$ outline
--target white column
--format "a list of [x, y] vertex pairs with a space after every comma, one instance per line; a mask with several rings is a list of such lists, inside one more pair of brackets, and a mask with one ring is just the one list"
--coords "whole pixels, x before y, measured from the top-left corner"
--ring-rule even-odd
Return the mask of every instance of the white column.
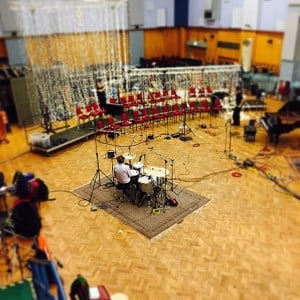
[[288, 7], [288, 12], [285, 31], [284, 34], [283, 48], [282, 53], [281, 62], [280, 79], [287, 81], [300, 81], [300, 75], [298, 71], [300, 62], [300, 25], [300, 0], [289, 0]]
[[254, 29], [254, 30], [258, 28], [258, 24], [260, 8], [260, 0], [244, 0], [243, 10], [242, 13], [243, 17], [242, 18], [243, 22], [242, 26], [243, 28]]

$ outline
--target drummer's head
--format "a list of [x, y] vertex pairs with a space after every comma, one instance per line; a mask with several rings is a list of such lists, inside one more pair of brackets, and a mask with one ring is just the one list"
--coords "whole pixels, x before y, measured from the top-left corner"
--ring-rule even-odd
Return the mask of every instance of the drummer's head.
[[125, 159], [125, 157], [121, 155], [116, 158], [118, 163], [120, 163], [118, 164], [124, 163]]

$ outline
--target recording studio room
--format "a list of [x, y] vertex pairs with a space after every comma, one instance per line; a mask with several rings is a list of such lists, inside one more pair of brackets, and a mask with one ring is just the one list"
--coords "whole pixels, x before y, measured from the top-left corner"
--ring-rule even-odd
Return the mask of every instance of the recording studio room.
[[262, 1], [98, 0], [12, 1], [4, 0], [0, 10], [0, 248], [0, 299], [46, 299], [118, 299], [299, 299], [300, 230], [299, 207], [300, 193], [300, 115], [298, 57], [300, 1]]

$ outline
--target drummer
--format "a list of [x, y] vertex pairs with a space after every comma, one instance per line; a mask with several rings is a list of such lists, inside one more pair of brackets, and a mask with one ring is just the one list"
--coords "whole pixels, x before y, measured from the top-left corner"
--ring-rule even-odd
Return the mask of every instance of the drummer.
[[116, 184], [122, 185], [124, 188], [125, 189], [129, 188], [130, 184], [131, 177], [130, 176], [130, 168], [126, 163], [125, 165], [125, 160], [124, 156], [121, 155], [116, 158], [118, 163], [118, 164], [114, 166], [113, 170], [114, 180], [117, 181]]

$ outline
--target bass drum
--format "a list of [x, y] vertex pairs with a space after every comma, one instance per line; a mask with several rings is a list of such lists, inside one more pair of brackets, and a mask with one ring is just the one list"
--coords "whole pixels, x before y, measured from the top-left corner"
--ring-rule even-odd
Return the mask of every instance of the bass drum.
[[140, 191], [148, 194], [153, 192], [154, 191], [153, 186], [152, 179], [147, 176], [143, 176], [139, 178], [138, 181], [139, 184], [138, 185]]

